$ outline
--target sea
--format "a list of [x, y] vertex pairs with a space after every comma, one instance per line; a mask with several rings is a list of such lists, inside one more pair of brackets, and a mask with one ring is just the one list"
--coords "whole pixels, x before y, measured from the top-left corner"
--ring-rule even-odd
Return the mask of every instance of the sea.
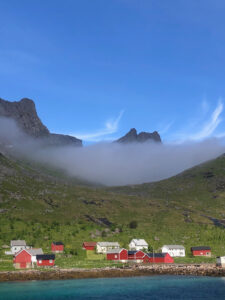
[[119, 300], [132, 299], [148, 299], [152, 300], [157, 299], [218, 299], [216, 300], [225, 299], [225, 277], [205, 277], [160, 275], [160, 276], [146, 276], [123, 278], [82, 279], [45, 281], [37, 281], [15, 282], [0, 283], [0, 299], [3, 300], [17, 299], [16, 300], [29, 299], [33, 300], [38, 299], [44, 300], [71, 299], [114, 299]]

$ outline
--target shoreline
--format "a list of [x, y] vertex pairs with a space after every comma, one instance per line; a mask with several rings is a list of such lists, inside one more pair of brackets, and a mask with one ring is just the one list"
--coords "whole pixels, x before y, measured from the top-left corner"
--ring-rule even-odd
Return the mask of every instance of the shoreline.
[[80, 269], [76, 268], [66, 269], [53, 269], [39, 270], [35, 269], [14, 271], [0, 271], [0, 282], [15, 281], [43, 280], [56, 280], [75, 279], [102, 278], [125, 277], [143, 276], [160, 275], [183, 275], [202, 276], [225, 277], [225, 268], [219, 267], [214, 264], [186, 264], [160, 265], [150, 265], [146, 266], [142, 265], [135, 265], [127, 267], [111, 267], [91, 269]]

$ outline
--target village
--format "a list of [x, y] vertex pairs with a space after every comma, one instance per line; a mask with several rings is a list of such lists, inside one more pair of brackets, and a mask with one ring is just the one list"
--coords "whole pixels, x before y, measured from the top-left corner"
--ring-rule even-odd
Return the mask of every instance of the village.
[[[106, 241], [100, 242], [85, 242], [81, 245], [82, 249], [88, 253], [92, 253], [97, 256], [102, 256], [106, 261], [110, 262], [128, 264], [132, 263], [139, 264], [144, 264], [148, 263], [153, 264], [174, 264], [174, 258], [181, 257], [181, 258], [186, 256], [186, 250], [184, 246], [180, 245], [163, 245], [159, 251], [155, 252], [144, 239], [132, 239], [129, 244], [127, 249], [121, 248], [119, 243]], [[5, 251], [5, 254], [13, 257], [12, 263], [15, 269], [46, 268], [55, 267], [56, 256], [63, 254], [65, 250], [63, 242], [59, 241], [51, 243], [51, 253], [44, 253], [42, 248], [34, 248], [26, 244], [26, 240], [11, 240], [10, 245], [10, 251]], [[190, 249], [192, 257], [212, 257], [212, 252], [210, 246], [194, 246]], [[225, 256], [217, 257], [215, 262], [217, 266], [225, 267]]]

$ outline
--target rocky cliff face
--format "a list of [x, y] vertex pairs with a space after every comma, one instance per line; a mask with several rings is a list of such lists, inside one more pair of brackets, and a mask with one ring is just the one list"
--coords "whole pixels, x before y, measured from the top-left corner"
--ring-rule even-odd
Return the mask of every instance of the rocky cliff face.
[[161, 138], [157, 131], [155, 131], [152, 133], [145, 132], [141, 132], [138, 134], [136, 129], [134, 128], [132, 128], [127, 134], [116, 141], [116, 142], [121, 143], [133, 143], [131, 142], [142, 143], [148, 141], [160, 142], [161, 144]]
[[50, 133], [46, 126], [42, 123], [36, 112], [35, 103], [30, 99], [24, 98], [17, 102], [11, 102], [4, 100], [0, 98], [0, 117], [5, 117], [9, 118], [14, 119], [21, 130], [31, 137], [39, 139], [45, 142], [45, 144], [55, 146], [62, 146], [67, 145], [82, 146], [82, 141], [78, 139], [71, 136], [66, 135], [54, 134]]

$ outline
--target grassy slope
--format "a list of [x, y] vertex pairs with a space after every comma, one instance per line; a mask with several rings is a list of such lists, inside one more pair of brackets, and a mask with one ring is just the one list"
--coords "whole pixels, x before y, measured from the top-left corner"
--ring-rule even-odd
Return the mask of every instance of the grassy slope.
[[[115, 240], [120, 242], [121, 246], [126, 247], [130, 239], [134, 237], [145, 238], [156, 250], [164, 244], [185, 244], [188, 253], [190, 246], [204, 244], [210, 245], [215, 255], [225, 255], [225, 228], [215, 226], [209, 217], [216, 218], [220, 220], [225, 219], [225, 156], [189, 170], [175, 177], [155, 183], [113, 188], [96, 188], [79, 185], [62, 176], [58, 176], [55, 171], [49, 172], [31, 164], [9, 159], [4, 156], [0, 156], [0, 245], [8, 244], [11, 239], [24, 239], [34, 246], [42, 246], [45, 251], [49, 251], [50, 241], [55, 240], [63, 240], [66, 246], [67, 252], [73, 252], [73, 265], [80, 265], [80, 261], [84, 261], [86, 257], [85, 252], [80, 248], [83, 240]], [[97, 218], [106, 218], [113, 224], [106, 233], [102, 231], [108, 226], [97, 223]], [[131, 220], [135, 220], [139, 223], [137, 229], [130, 229], [128, 225]], [[59, 257], [59, 265], [68, 266], [68, 260]], [[115, 227], [120, 228], [120, 233], [114, 233]], [[1, 267], [5, 263], [7, 269], [8, 262], [0, 262]], [[2, 259], [7, 259], [1, 250]], [[91, 238], [91, 232], [96, 236]]]

